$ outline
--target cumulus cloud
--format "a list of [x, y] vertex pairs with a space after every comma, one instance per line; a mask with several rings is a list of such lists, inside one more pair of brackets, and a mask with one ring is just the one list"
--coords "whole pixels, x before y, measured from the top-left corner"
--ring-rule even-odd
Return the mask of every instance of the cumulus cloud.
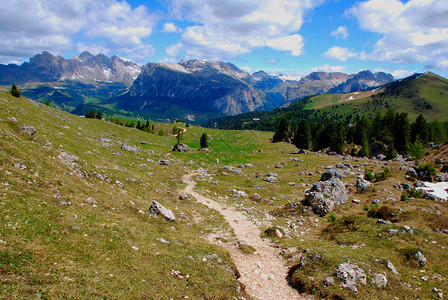
[[321, 1], [313, 0], [249, 0], [245, 1], [233, 0], [224, 1], [210, 0], [171, 0], [171, 11], [175, 17], [195, 22], [196, 25], [187, 27], [183, 33], [182, 40], [187, 56], [195, 56], [214, 59], [226, 59], [248, 53], [258, 48], [267, 47], [277, 50], [286, 51], [292, 55], [300, 55], [303, 51], [303, 39], [298, 33], [301, 27], [306, 11], [316, 6]]
[[174, 23], [168, 22], [163, 25], [163, 32], [168, 33], [175, 33], [181, 31], [180, 28], [177, 27]]
[[339, 26], [335, 31], [334, 29], [331, 33], [331, 36], [333, 36], [339, 39], [345, 39], [349, 36], [348, 29], [346, 26]]
[[[149, 54], [154, 53], [154, 49], [150, 46], [146, 46], [144, 42], [151, 34], [157, 20], [156, 16], [148, 12], [146, 7], [142, 6], [132, 8], [126, 1], [110, 0], [83, 0], [71, 1], [43, 0], [39, 1], [31, 0], [18, 0], [14, 1], [2, 1], [2, 8], [0, 12], [0, 39], [4, 41], [0, 50], [0, 60], [5, 61], [11, 58], [27, 58], [39, 52], [46, 50], [55, 54], [59, 54], [86, 46], [87, 49], [100, 50], [104, 53], [112, 52], [118, 54], [129, 53], [133, 56], [138, 57]], [[76, 42], [77, 36], [82, 36], [86, 39], [81, 42]], [[131, 53], [130, 49], [135, 50], [135, 55]]]
[[336, 46], [334, 46], [326, 51], [322, 56], [326, 58], [340, 61], [344, 62], [349, 58], [356, 57], [359, 55], [358, 54], [352, 51], [347, 48]]
[[382, 61], [400, 63], [425, 63], [427, 67], [439, 69], [448, 69], [448, 64], [442, 62], [448, 60], [448, 10], [448, 1], [444, 0], [410, 0], [405, 3], [398, 0], [368, 0], [370, 1], [361, 2], [350, 9], [350, 13], [355, 16], [363, 29], [369, 31], [383, 35], [376, 43], [372, 52], [367, 55], [367, 58]]

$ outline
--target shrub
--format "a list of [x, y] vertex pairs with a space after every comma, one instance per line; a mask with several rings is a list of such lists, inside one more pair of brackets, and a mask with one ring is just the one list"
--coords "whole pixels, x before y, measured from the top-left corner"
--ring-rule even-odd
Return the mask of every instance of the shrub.
[[326, 218], [328, 222], [333, 224], [337, 222], [337, 218], [332, 211]]
[[369, 181], [374, 181], [375, 177], [374, 173], [371, 171], [366, 169], [365, 171], [364, 178]]
[[16, 83], [13, 83], [10, 91], [11, 95], [18, 98], [21, 96], [21, 93], [15, 84]]

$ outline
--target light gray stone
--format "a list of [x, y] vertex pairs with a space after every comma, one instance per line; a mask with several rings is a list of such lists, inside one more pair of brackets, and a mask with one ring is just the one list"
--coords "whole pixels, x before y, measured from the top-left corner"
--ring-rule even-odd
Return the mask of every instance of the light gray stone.
[[162, 215], [163, 217], [169, 221], [175, 221], [175, 219], [176, 219], [174, 214], [171, 210], [166, 208], [156, 201], [153, 201], [150, 207], [150, 211], [154, 212], [153, 213]]
[[121, 149], [134, 153], [138, 153], [138, 149], [136, 145], [129, 145], [124, 143], [124, 144], [121, 145]]
[[172, 151], [175, 152], [179, 152], [183, 153], [187, 152], [190, 148], [185, 144], [181, 143], [177, 143], [173, 148]]
[[337, 269], [335, 270], [334, 275], [340, 280], [343, 287], [349, 288], [352, 292], [357, 293], [357, 289], [356, 285], [359, 283], [366, 285], [366, 275], [363, 270], [359, 268], [357, 264], [351, 264], [348, 262], [339, 265]]
[[386, 287], [387, 285], [387, 277], [385, 275], [381, 274], [375, 274], [374, 282], [377, 287]]
[[372, 186], [372, 183], [362, 178], [358, 178], [356, 183], [357, 193], [361, 193], [365, 191], [371, 186]]

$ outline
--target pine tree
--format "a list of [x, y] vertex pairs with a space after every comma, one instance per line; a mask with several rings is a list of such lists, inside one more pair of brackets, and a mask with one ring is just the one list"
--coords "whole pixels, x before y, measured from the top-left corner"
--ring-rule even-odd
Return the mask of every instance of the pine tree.
[[13, 83], [10, 91], [11, 95], [18, 98], [21, 96], [21, 93], [15, 84], [16, 83]]
[[295, 132], [294, 143], [295, 146], [299, 149], [307, 149], [310, 147], [311, 139], [311, 128], [309, 123], [306, 119], [302, 119], [298, 125]]
[[99, 111], [96, 113], [96, 118], [101, 120], [103, 117], [102, 113]]
[[289, 136], [289, 127], [288, 120], [285, 118], [283, 118], [280, 122], [280, 123], [276, 130], [272, 141], [275, 142], [286, 141]]
[[200, 142], [200, 147], [203, 148], [208, 148], [208, 140], [207, 140], [208, 138], [206, 133], [204, 133], [201, 135]]
[[414, 143], [418, 139], [421, 143], [426, 144], [429, 140], [429, 126], [425, 118], [421, 115], [419, 115], [416, 120], [411, 126], [411, 142]]

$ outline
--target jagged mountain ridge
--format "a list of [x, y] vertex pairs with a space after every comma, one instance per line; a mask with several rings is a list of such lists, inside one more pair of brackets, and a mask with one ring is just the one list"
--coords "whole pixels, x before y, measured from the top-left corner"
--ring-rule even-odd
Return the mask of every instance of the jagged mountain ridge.
[[177, 116], [192, 121], [202, 121], [214, 116], [233, 115], [260, 110], [268, 110], [297, 101], [306, 96], [327, 93], [332, 90], [336, 93], [340, 89], [355, 91], [385, 84], [394, 80], [393, 76], [385, 73], [378, 73], [374, 74], [370, 71], [363, 71], [357, 74], [315, 72], [299, 80], [286, 80], [279, 76], [273, 75], [260, 71], [250, 74], [229, 63], [205, 61], [201, 60], [184, 60], [176, 64], [158, 64], [150, 63], [142, 67], [142, 71], [127, 93], [111, 101], [121, 109], [133, 111], [145, 114], [150, 111], [156, 114], [164, 120], [170, 119], [168, 106], [177, 106], [181, 113]]
[[7, 84], [14, 81], [19, 84], [23, 84], [33, 82], [45, 82], [74, 81], [89, 84], [93, 84], [100, 82], [114, 83], [119, 82], [129, 87], [133, 82], [140, 72], [140, 67], [136, 64], [132, 62], [122, 60], [116, 56], [108, 57], [103, 54], [99, 54], [95, 56], [86, 51], [67, 60], [61, 56], [54, 56], [50, 53], [45, 51], [32, 57], [29, 62], [26, 62], [19, 66], [14, 64], [4, 65], [0, 65], [0, 83]]
[[115, 109], [123, 114], [165, 121], [180, 118], [184, 118], [193, 122], [199, 122], [218, 117], [262, 110], [269, 110], [288, 105], [310, 95], [328, 93], [351, 92], [385, 84], [394, 80], [391, 74], [364, 71], [354, 74], [315, 72], [298, 80], [270, 74], [260, 71], [251, 74], [230, 63], [201, 60], [183, 60], [176, 64], [167, 64], [149, 63], [141, 67], [133, 63], [114, 56], [110, 58], [102, 54], [94, 56], [86, 51], [69, 59], [43, 52], [32, 57], [29, 62], [19, 65], [0, 65], [0, 84], [8, 85], [14, 82], [21, 84], [24, 95], [43, 102], [47, 100], [65, 110], [81, 114], [93, 108], [106, 111], [113, 113]]

